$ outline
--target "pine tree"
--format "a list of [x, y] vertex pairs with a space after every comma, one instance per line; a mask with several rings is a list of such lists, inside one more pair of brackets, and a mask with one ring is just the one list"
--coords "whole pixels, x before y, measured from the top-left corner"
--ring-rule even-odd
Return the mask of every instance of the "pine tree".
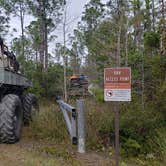
[[63, 8], [64, 2], [65, 1], [57, 0], [39, 0], [31, 1], [33, 0], [28, 0], [29, 8], [33, 15], [38, 18], [39, 25], [40, 43], [39, 49], [40, 61], [42, 69], [42, 70], [47, 71], [48, 67], [48, 59], [49, 61], [48, 52], [48, 38], [49, 30], [48, 30], [50, 22], [52, 22], [54, 26], [55, 27], [56, 27], [58, 22], [60, 22], [60, 15]]
[[22, 49], [21, 50], [21, 54], [23, 58], [22, 59], [26, 58], [24, 56], [24, 22], [25, 14], [27, 9], [27, 5], [26, 0], [3, 0], [0, 2], [0, 6], [2, 6], [6, 13], [11, 16], [11, 14], [12, 14], [17, 17], [19, 18], [20, 22], [21, 32], [21, 36], [22, 40], [21, 45]]

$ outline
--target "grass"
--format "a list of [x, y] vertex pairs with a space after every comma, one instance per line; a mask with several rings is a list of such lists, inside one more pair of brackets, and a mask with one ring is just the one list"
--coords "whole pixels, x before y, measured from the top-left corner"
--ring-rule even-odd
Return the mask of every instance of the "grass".
[[47, 166], [72, 165], [72, 166], [76, 165], [80, 165], [79, 161], [73, 157], [73, 153], [72, 155], [73, 150], [69, 151], [71, 148], [75, 149], [75, 147], [71, 146], [69, 134], [68, 133], [61, 113], [58, 106], [52, 102], [49, 102], [44, 100], [40, 105], [40, 110], [39, 114], [35, 117], [33, 122], [28, 127], [24, 127], [23, 134], [23, 138], [21, 139], [28, 140], [32, 140], [32, 144], [28, 151], [37, 157], [31, 158], [30, 156], [29, 158], [25, 160], [24, 164], [28, 166], [34, 165], [38, 166]]
[[56, 142], [57, 143], [67, 142], [68, 143], [69, 138], [63, 118], [63, 117], [58, 107], [58, 106], [51, 102], [49, 103], [46, 104], [48, 105], [42, 104], [40, 107], [40, 111], [38, 115], [31, 124], [30, 127], [31, 133], [31, 137], [34, 137], [38, 139], [42, 139]]

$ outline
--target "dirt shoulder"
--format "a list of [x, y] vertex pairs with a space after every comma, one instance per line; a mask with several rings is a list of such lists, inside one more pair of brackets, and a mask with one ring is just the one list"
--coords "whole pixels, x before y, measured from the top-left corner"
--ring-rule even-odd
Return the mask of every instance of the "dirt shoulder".
[[59, 166], [63, 165], [70, 166], [68, 165], [75, 166], [79, 165], [82, 166], [104, 166], [111, 165], [111, 163], [110, 159], [103, 155], [95, 152], [89, 152], [85, 154], [78, 154], [76, 148], [77, 147], [71, 147], [70, 145], [50, 143], [49, 141], [44, 142], [41, 140], [37, 140], [30, 138], [26, 138], [24, 135], [25, 131], [24, 130], [23, 135], [21, 141], [15, 144], [0, 144], [0, 166]]
[[43, 166], [47, 164], [48, 165], [52, 166], [53, 165], [60, 165], [61, 163], [54, 159], [51, 159], [44, 157], [33, 150], [34, 142], [32, 144], [32, 141], [29, 142], [28, 140], [23, 140], [18, 143], [10, 145], [2, 144], [0, 146], [1, 155], [0, 156], [0, 166], [29, 166], [33, 165], [38, 166], [43, 165]]

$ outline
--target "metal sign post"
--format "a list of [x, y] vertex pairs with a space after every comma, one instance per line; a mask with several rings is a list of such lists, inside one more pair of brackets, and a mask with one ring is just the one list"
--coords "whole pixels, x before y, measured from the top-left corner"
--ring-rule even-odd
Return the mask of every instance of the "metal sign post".
[[113, 68], [105, 68], [104, 73], [104, 100], [107, 101], [113, 101], [114, 103], [115, 122], [115, 160], [116, 166], [119, 166], [119, 102], [122, 101], [131, 101], [131, 69], [128, 67], [117, 67]]
[[78, 119], [77, 121], [78, 125], [78, 152], [81, 153], [85, 153], [85, 106], [84, 101], [83, 99], [79, 99], [78, 101], [77, 99], [77, 103]]

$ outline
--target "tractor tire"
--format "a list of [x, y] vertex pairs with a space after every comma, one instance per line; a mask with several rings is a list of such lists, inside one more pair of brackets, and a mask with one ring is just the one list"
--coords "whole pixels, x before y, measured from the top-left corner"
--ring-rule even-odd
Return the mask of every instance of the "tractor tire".
[[1, 103], [0, 106], [0, 142], [2, 143], [6, 143], [10, 144], [19, 141], [21, 134], [22, 124], [23, 114], [21, 102], [18, 96], [17, 96], [13, 94], [8, 94], [3, 98]]
[[29, 125], [32, 120], [33, 122], [34, 115], [35, 117], [38, 112], [39, 112], [39, 108], [36, 96], [33, 94], [30, 93], [26, 94], [23, 98], [23, 120], [25, 125]]

